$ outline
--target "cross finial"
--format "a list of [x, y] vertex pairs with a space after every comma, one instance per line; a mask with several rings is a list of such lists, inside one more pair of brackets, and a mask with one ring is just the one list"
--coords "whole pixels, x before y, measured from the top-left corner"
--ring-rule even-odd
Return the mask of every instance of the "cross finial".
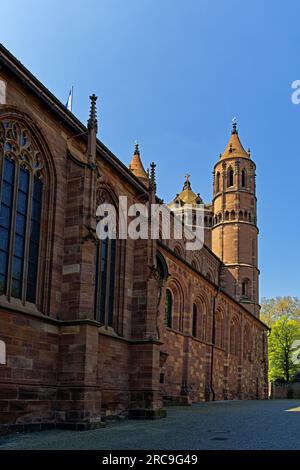
[[232, 134], [236, 134], [238, 133], [237, 128], [237, 119], [235, 116], [232, 120]]
[[190, 179], [191, 175], [190, 174], [186, 174], [185, 177], [185, 181], [184, 185], [183, 190], [187, 189], [191, 189]]
[[97, 123], [98, 125], [97, 118], [97, 110], [96, 106], [97, 96], [94, 94], [93, 93], [90, 97], [91, 104], [90, 105], [90, 113], [88, 123], [88, 127], [89, 129], [93, 129], [93, 128], [97, 129]]
[[138, 140], [135, 140], [135, 147], [134, 154], [136, 155], [140, 155], [139, 146]]

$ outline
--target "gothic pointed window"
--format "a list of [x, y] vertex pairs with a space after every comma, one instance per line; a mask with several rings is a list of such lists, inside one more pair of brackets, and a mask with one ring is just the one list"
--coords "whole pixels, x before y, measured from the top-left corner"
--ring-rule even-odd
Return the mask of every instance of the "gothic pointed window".
[[166, 291], [165, 308], [165, 325], [170, 328], [172, 328], [172, 317], [173, 301], [171, 292], [168, 288]]
[[246, 171], [244, 168], [241, 173], [241, 184], [242, 188], [245, 188], [246, 186]]
[[234, 184], [234, 173], [232, 168], [230, 167], [228, 171], [227, 178], [227, 185], [228, 187], [232, 187]]
[[111, 239], [107, 238], [103, 240], [99, 240], [96, 252], [96, 263], [95, 302], [96, 318], [102, 325], [113, 327], [114, 325], [114, 312], [115, 290], [116, 264], [116, 239]]
[[0, 124], [0, 295], [5, 295], [8, 299], [13, 298], [20, 299], [23, 303], [27, 302], [36, 303], [38, 269], [43, 190], [42, 167], [40, 159], [40, 154], [27, 129], [20, 123], [12, 121], [5, 121]]

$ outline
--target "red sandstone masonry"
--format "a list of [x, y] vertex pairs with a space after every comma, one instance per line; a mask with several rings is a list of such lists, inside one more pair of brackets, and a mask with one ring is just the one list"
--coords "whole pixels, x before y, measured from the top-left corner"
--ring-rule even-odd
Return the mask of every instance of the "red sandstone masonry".
[[[45, 157], [49, 177], [46, 185], [41, 254], [42, 268], [37, 307], [0, 300], [0, 339], [7, 343], [7, 364], [0, 367], [0, 416], [1, 433], [10, 430], [41, 429], [49, 426], [63, 426], [75, 429], [85, 429], [99, 425], [101, 418], [122, 414], [138, 418], [162, 417], [162, 397], [187, 403], [198, 402], [212, 397], [211, 385], [217, 399], [252, 398], [266, 398], [267, 384], [266, 341], [262, 340], [267, 328], [224, 292], [218, 292], [215, 309], [220, 308], [224, 316], [224, 344], [222, 348], [212, 345], [212, 322], [215, 312], [213, 308], [217, 289], [220, 261], [206, 246], [199, 252], [183, 252], [183, 261], [172, 252], [176, 244], [174, 240], [166, 241], [166, 249], [159, 243], [153, 248], [161, 253], [166, 261], [170, 276], [162, 285], [160, 306], [158, 302], [160, 288], [151, 270], [149, 253], [153, 247], [148, 241], [128, 240], [119, 246], [115, 300], [114, 329], [100, 326], [94, 313], [95, 267], [96, 245], [85, 229], [90, 200], [89, 192], [95, 174], [92, 169], [86, 167], [86, 138], [69, 139], [81, 130], [71, 125], [70, 117], [60, 118], [31, 91], [4, 67], [0, 73], [7, 81], [7, 106], [0, 106], [0, 115], [17, 115], [37, 128], [47, 151]], [[119, 195], [128, 195], [129, 203], [147, 200], [146, 192], [115, 167], [105, 149], [99, 143], [97, 154], [98, 175], [97, 180], [98, 189], [117, 202]], [[192, 338], [192, 304], [200, 295], [206, 302], [206, 337]], [[167, 329], [164, 324], [164, 300], [167, 286], [174, 294], [174, 329]], [[230, 354], [230, 321], [234, 314], [238, 319], [238, 336], [240, 340], [236, 357]], [[222, 289], [232, 296], [236, 294], [234, 281], [237, 273], [222, 270]], [[244, 356], [244, 323], [249, 324], [253, 341], [251, 358]], [[238, 237], [235, 232], [229, 236], [228, 256], [236, 253]], [[241, 243], [241, 256], [249, 257], [249, 245]], [[197, 271], [191, 267], [192, 260], [198, 267]], [[204, 278], [210, 273], [211, 283]], [[247, 235], [241, 229], [242, 239]], [[255, 204], [245, 199], [245, 204]], [[228, 205], [235, 203], [228, 198]]]

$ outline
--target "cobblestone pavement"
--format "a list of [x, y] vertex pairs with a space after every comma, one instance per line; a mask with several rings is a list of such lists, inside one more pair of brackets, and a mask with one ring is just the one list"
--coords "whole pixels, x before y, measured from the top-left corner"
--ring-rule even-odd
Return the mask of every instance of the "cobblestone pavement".
[[164, 419], [153, 421], [139, 421], [127, 420], [109, 423], [106, 427], [97, 430], [84, 432], [60, 431], [55, 430], [29, 434], [15, 434], [0, 439], [0, 450], [7, 449], [105, 449], [109, 450], [118, 449], [174, 450], [193, 449], [296, 449], [300, 450], [300, 400], [276, 400], [272, 401], [239, 401], [206, 403], [185, 407], [171, 407], [167, 408], [168, 417]]

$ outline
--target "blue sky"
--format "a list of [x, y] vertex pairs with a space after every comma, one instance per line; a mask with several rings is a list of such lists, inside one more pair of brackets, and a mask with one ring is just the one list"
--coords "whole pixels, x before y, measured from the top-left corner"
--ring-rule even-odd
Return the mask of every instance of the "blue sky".
[[299, 215], [300, 107], [291, 103], [291, 83], [300, 77], [300, 53], [299, 0], [289, 0], [186, 0], [42, 0], [14, 0], [13, 5], [9, 0], [1, 2], [1, 42], [62, 101], [66, 101], [70, 86], [74, 85], [74, 112], [84, 123], [87, 118], [90, 93], [95, 92], [99, 97], [100, 138], [124, 163], [129, 163], [135, 138], [139, 140], [145, 167], [154, 159], [157, 165], [159, 195], [168, 201], [182, 188], [185, 173], [191, 173], [192, 188], [207, 201], [211, 200], [213, 167], [229, 138], [232, 117], [237, 116], [240, 137], [246, 149], [250, 147], [257, 167], [258, 202], [260, 235], [261, 296], [299, 295], [300, 235], [300, 219]]

